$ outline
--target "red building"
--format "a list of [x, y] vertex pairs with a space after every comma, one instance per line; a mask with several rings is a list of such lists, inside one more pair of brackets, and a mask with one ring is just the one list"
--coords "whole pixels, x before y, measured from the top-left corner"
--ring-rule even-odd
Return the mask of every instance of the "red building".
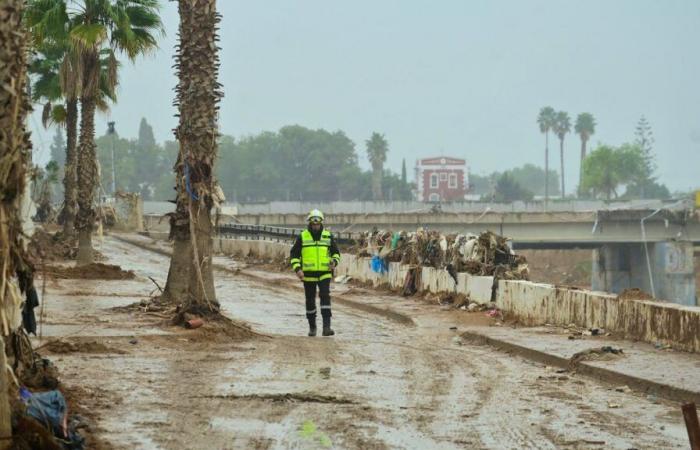
[[430, 202], [457, 201], [464, 200], [468, 190], [468, 171], [465, 159], [452, 158], [442, 156], [417, 160], [415, 169], [416, 189], [417, 187], [416, 196], [417, 201]]

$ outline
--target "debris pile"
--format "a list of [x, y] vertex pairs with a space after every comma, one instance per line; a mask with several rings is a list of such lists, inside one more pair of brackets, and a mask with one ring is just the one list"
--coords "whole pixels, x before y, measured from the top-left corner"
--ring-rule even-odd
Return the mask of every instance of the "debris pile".
[[508, 244], [508, 239], [488, 231], [477, 236], [472, 234], [444, 235], [435, 230], [419, 230], [415, 232], [397, 232], [374, 230], [375, 231], [362, 233], [355, 246], [349, 249], [349, 253], [354, 253], [358, 256], [378, 258], [387, 262], [398, 262], [415, 267], [422, 266], [448, 270], [456, 281], [456, 273], [465, 272], [475, 275], [495, 276], [500, 279], [516, 280], [529, 279], [529, 270], [525, 257], [515, 254]]
[[639, 301], [648, 300], [655, 300], [653, 296], [645, 292], [638, 288], [629, 288], [621, 292], [617, 297], [618, 300], [625, 300], [629, 301], [630, 300], [634, 301], [635, 300]]
[[93, 263], [87, 265], [70, 267], [62, 266], [46, 266], [44, 272], [46, 276], [56, 279], [90, 279], [113, 280], [127, 280], [135, 278], [135, 274], [132, 270], [126, 271], [122, 270], [119, 266], [100, 263]]
[[51, 234], [41, 228], [37, 228], [32, 236], [28, 246], [28, 252], [33, 261], [54, 261], [66, 259], [76, 259], [78, 244], [76, 238], [67, 239], [62, 233]]

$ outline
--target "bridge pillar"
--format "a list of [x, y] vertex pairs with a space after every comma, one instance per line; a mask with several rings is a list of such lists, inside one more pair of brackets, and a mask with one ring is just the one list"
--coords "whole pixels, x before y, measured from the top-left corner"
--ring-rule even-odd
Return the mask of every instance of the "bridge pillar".
[[676, 241], [647, 243], [649, 266], [647, 262], [647, 254], [643, 244], [633, 243], [606, 244], [593, 251], [592, 284], [593, 290], [619, 293], [628, 288], [638, 288], [649, 293], [655, 292], [656, 298], [686, 305], [697, 305], [693, 253], [693, 246], [692, 242]]

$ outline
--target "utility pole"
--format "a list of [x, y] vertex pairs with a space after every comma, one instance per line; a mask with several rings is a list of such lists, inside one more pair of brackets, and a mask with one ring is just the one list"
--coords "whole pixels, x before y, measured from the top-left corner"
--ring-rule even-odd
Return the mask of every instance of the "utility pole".
[[116, 122], [112, 121], [108, 123], [108, 129], [107, 134], [111, 136], [111, 153], [112, 187], [112, 196], [114, 197], [116, 194], [116, 181], [115, 158], [115, 140], [116, 136], [115, 123]]

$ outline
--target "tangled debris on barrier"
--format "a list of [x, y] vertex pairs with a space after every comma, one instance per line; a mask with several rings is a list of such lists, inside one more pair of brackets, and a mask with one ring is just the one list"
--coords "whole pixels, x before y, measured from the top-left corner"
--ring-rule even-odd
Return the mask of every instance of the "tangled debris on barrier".
[[388, 262], [398, 262], [412, 266], [423, 266], [447, 270], [456, 281], [456, 273], [465, 272], [474, 275], [494, 276], [500, 279], [517, 280], [529, 280], [529, 272], [527, 262], [524, 256], [516, 255], [508, 245], [508, 239], [488, 231], [484, 232], [477, 236], [472, 234], [444, 235], [435, 230], [419, 230], [415, 232], [395, 232], [380, 230], [375, 231], [362, 233], [355, 246], [349, 249], [350, 253], [366, 257], [378, 257]]

